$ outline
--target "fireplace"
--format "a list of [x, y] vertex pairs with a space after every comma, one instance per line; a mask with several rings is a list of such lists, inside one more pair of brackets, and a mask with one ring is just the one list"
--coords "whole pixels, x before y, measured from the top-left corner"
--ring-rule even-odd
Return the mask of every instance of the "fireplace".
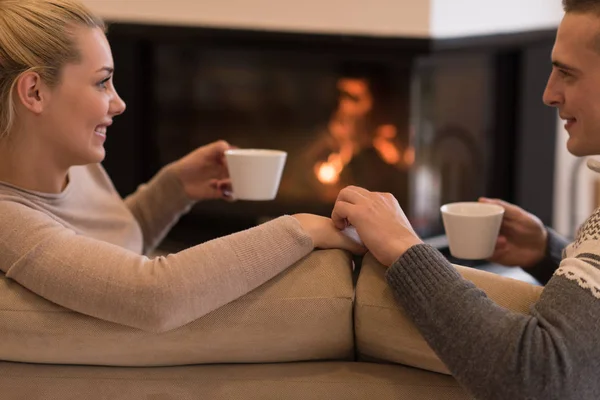
[[408, 106], [410, 69], [405, 65], [371, 60], [364, 60], [298, 51], [262, 49], [258, 51], [240, 48], [224, 49], [174, 43], [162, 43], [155, 46], [153, 84], [156, 95], [152, 118], [160, 165], [177, 159], [195, 147], [221, 138], [242, 148], [267, 148], [287, 151], [288, 157], [277, 198], [273, 203], [224, 205], [220, 204], [211, 205], [211, 213], [254, 213], [257, 218], [266, 209], [276, 214], [302, 209], [319, 213], [328, 212], [340, 189], [348, 185], [368, 186], [371, 190], [390, 191], [405, 201], [407, 190], [407, 172], [414, 159], [414, 152], [408, 140]]
[[[128, 112], [116, 119], [107, 146], [106, 167], [120, 193], [125, 196], [167, 164], [197, 147], [222, 138], [239, 147], [287, 150], [288, 159], [277, 198], [271, 202], [200, 202], [173, 230], [167, 241], [177, 249], [247, 228], [279, 215], [303, 212], [330, 215], [338, 190], [350, 184], [395, 194], [420, 235], [430, 238], [443, 233], [438, 209], [441, 204], [452, 201], [472, 200], [485, 195], [516, 201], [519, 178], [510, 159], [519, 156], [522, 95], [523, 54], [552, 42], [550, 34], [496, 41], [496, 47], [472, 43], [457, 46], [454, 42], [437, 43], [427, 39], [400, 39], [224, 30], [202, 28], [115, 24], [108, 30], [116, 65], [115, 86], [128, 104]], [[527, 106], [529, 119], [535, 116], [539, 108]]]

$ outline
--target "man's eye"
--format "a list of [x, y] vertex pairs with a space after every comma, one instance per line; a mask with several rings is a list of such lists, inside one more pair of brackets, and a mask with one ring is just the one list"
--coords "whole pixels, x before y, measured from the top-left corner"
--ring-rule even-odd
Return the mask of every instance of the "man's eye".
[[571, 75], [571, 74], [564, 70], [559, 70], [559, 74], [563, 77], [570, 77]]

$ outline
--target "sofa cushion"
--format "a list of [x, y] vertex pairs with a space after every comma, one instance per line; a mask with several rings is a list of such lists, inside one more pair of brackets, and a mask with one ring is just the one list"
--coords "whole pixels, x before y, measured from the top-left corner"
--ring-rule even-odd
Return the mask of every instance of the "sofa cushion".
[[243, 297], [183, 327], [160, 334], [150, 333], [76, 313], [49, 302], [2, 275], [0, 279], [0, 360], [39, 363], [139, 366], [159, 366], [213, 363], [250, 363], [322, 360], [346, 360], [354, 357], [351, 258], [347, 253], [337, 250], [315, 251], [275, 278]]
[[254, 399], [266, 400], [270, 399], [303, 400], [319, 399], [342, 400], [364, 399], [391, 400], [466, 400], [468, 396], [451, 377], [400, 366], [347, 362], [310, 362], [303, 363], [244, 365], [213, 365], [178, 367], [140, 368], [26, 365], [10, 363], [0, 363], [0, 392], [3, 400], [31, 399], [56, 400], [102, 400], [106, 399], [123, 400], [187, 400], [206, 399], [217, 400]]
[[[448, 369], [439, 359], [420, 334], [418, 330], [395, 300], [392, 292], [384, 278], [386, 269], [369, 253], [364, 258], [356, 289], [355, 310], [355, 329], [357, 353], [360, 360], [380, 360], [408, 365], [442, 373], [449, 373]], [[520, 281], [479, 270], [460, 266], [455, 266], [461, 275], [472, 282], [486, 293], [488, 297], [501, 306], [522, 313], [528, 313], [531, 305], [537, 301], [543, 288]]]

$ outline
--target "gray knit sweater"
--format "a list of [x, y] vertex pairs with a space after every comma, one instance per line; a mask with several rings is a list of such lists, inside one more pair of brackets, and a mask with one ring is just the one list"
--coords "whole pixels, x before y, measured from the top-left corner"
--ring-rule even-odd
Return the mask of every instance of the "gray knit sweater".
[[600, 324], [600, 208], [586, 222], [579, 231], [575, 242], [568, 246], [550, 229], [546, 259], [529, 272], [541, 281], [547, 283], [540, 298], [527, 315], [512, 312], [497, 305], [469, 281], [463, 279], [447, 260], [435, 249], [427, 245], [414, 246], [389, 269], [386, 277], [398, 300], [408, 313], [429, 344], [461, 384], [478, 399], [562, 399], [600, 399], [600, 335], [595, 330]]

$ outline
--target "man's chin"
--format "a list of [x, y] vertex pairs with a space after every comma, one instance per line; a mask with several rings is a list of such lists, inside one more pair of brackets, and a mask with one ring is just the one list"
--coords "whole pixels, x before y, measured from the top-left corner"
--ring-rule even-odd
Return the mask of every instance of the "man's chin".
[[577, 157], [583, 157], [595, 155], [600, 155], [600, 145], [593, 145], [579, 142], [570, 137], [567, 143], [567, 150], [573, 155]]

